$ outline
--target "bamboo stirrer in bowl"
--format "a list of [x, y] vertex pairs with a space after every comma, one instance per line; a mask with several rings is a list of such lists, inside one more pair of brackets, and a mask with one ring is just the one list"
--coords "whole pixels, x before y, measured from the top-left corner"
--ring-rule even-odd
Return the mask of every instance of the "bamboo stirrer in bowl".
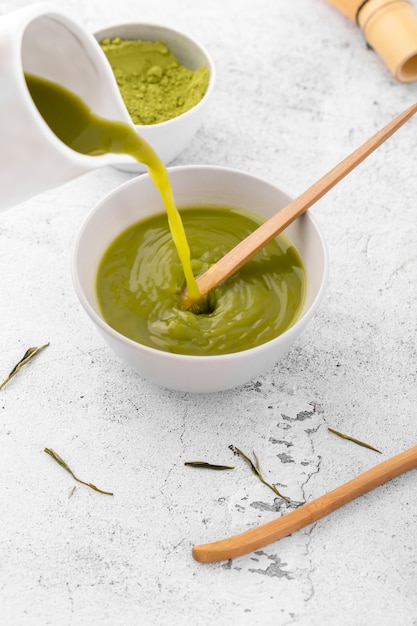
[[[417, 104], [414, 104], [395, 118], [305, 191], [271, 218], [265, 222], [238, 244], [222, 258], [196, 279], [201, 297], [206, 296], [213, 288], [222, 283], [233, 274], [297, 218], [305, 212], [316, 202], [383, 143], [417, 112]], [[188, 296], [187, 291], [183, 291], [182, 307], [187, 310], [196, 302]]]
[[353, 479], [322, 496], [279, 518], [235, 536], [212, 543], [195, 546], [192, 552], [194, 559], [201, 562], [211, 562], [231, 559], [242, 555], [265, 546], [293, 533], [298, 530], [319, 520], [347, 503], [405, 472], [417, 467], [417, 446], [416, 446], [395, 456], [366, 471]]

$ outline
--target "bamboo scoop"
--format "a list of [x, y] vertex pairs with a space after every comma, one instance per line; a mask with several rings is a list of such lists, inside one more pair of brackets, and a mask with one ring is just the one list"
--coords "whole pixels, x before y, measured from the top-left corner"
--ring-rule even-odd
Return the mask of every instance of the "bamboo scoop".
[[195, 546], [192, 552], [194, 559], [201, 562], [211, 562], [231, 559], [268, 545], [322, 518], [345, 504], [403, 473], [417, 467], [417, 446], [410, 449], [391, 458], [366, 471], [355, 478], [320, 497], [277, 519], [230, 538], [208, 544]]
[[[392, 135], [409, 119], [417, 112], [417, 104], [414, 104], [399, 115], [342, 161], [298, 197], [292, 201], [238, 244], [222, 258], [197, 278], [197, 284], [202, 298], [208, 294], [211, 290], [231, 276], [260, 250], [317, 201]], [[182, 307], [187, 310], [195, 303], [184, 290]]]

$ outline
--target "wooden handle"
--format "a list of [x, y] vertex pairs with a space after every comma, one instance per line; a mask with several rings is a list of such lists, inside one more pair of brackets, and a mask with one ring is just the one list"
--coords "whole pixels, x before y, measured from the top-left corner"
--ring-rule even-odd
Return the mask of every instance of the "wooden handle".
[[401, 474], [417, 467], [417, 446], [408, 450], [371, 468], [355, 478], [313, 501], [277, 519], [233, 537], [212, 543], [195, 546], [192, 552], [194, 559], [201, 562], [212, 562], [230, 559], [258, 549], [276, 541], [320, 519], [361, 495], [375, 488]]
[[[197, 284], [202, 297], [233, 274], [291, 223], [308, 209], [402, 126], [409, 119], [417, 112], [417, 104], [414, 104], [394, 119], [342, 161], [298, 197], [259, 227], [204, 273], [197, 278]], [[184, 291], [182, 305], [185, 310], [189, 308], [194, 302]]]

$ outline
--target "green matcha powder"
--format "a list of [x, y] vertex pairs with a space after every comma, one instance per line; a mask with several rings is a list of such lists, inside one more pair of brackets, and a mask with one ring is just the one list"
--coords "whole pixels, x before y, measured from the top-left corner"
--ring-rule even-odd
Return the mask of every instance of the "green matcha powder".
[[164, 42], [156, 42], [115, 38], [102, 40], [100, 44], [112, 68], [125, 104], [134, 123], [140, 125], [147, 125], [159, 123], [173, 118], [189, 110], [201, 100], [206, 92], [209, 81], [209, 72], [207, 67], [203, 66], [194, 71], [182, 66], [177, 59], [173, 56]]

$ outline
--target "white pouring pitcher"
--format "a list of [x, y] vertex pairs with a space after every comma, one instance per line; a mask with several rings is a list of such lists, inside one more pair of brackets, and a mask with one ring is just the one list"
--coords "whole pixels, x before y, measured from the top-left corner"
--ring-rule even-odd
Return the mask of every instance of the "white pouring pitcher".
[[113, 72], [96, 39], [79, 23], [54, 6], [46, 4], [37, 4], [0, 16], [0, 210], [10, 207], [39, 193], [58, 186], [96, 168], [120, 162], [126, 163], [126, 155], [87, 156], [73, 150], [64, 144], [53, 132], [41, 116], [32, 99], [26, 84], [24, 72], [32, 73], [60, 84], [78, 95], [96, 114], [109, 119], [126, 122], [134, 126], [120, 94]]

